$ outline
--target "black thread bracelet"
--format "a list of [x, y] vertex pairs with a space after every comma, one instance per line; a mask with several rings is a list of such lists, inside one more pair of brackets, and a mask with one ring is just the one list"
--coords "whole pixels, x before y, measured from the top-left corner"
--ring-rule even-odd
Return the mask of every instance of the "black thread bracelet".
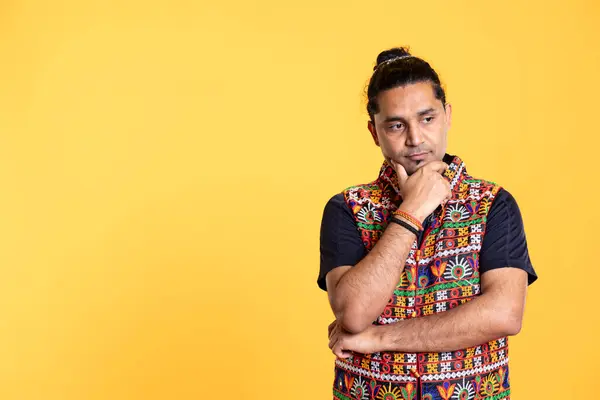
[[398, 224], [409, 230], [409, 231], [413, 233], [418, 237], [419, 235], [419, 230], [418, 230], [413, 226], [406, 222], [394, 216], [394, 217], [391, 218], [390, 221]]

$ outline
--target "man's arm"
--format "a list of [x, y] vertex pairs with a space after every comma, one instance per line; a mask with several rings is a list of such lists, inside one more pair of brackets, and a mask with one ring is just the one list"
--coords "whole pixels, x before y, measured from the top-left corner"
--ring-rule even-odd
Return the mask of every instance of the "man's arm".
[[366, 354], [383, 351], [414, 352], [435, 352], [452, 351], [478, 345], [501, 337], [515, 335], [521, 330], [527, 287], [527, 271], [515, 268], [503, 268], [489, 271], [481, 276], [482, 294], [467, 303], [448, 311], [423, 317], [400, 321], [392, 324], [371, 327], [358, 334], [345, 333], [334, 326], [330, 326], [330, 347], [339, 358], [345, 358], [350, 354], [343, 350], [350, 350]]
[[501, 337], [515, 335], [519, 333], [521, 329], [527, 289], [527, 273], [521, 269], [513, 268], [494, 269], [481, 276], [482, 294], [465, 304], [448, 311], [420, 318], [411, 319], [394, 324], [381, 326], [382, 350], [406, 352], [435, 352], [452, 351], [482, 344]]
[[[326, 277], [326, 283], [330, 304], [338, 322], [346, 332], [358, 333], [367, 329], [382, 311], [389, 300], [401, 276], [411, 246], [415, 239], [415, 235], [402, 226], [393, 223], [388, 225], [384, 233], [372, 250], [359, 262], [354, 266], [340, 266], [329, 272]], [[404, 200], [400, 208], [422, 221], [429, 214], [446, 198], [450, 196], [450, 185], [440, 174], [448, 167], [444, 162], [431, 162], [421, 168], [409, 178], [401, 165], [395, 165]]]
[[[346, 353], [339, 352], [346, 345], [348, 350], [367, 353], [392, 349], [399, 351], [448, 351], [481, 344], [493, 339], [518, 333], [521, 326], [527, 286], [537, 280], [537, 275], [530, 261], [523, 222], [517, 202], [510, 193], [503, 189], [498, 194], [489, 212], [487, 226], [480, 253], [480, 268], [482, 293], [467, 303], [445, 312], [425, 317], [402, 321], [394, 325], [370, 327], [360, 335], [349, 335], [339, 330], [337, 322], [332, 323], [329, 330], [330, 346], [342, 358]], [[336, 347], [341, 339], [343, 343]]]
[[357, 333], [364, 331], [381, 313], [398, 283], [410, 248], [415, 239], [415, 235], [400, 225], [390, 224], [374, 248], [358, 263], [354, 267], [348, 266], [343, 266], [336, 268], [327, 274], [326, 278], [328, 297], [333, 311], [337, 320], [346, 332]]

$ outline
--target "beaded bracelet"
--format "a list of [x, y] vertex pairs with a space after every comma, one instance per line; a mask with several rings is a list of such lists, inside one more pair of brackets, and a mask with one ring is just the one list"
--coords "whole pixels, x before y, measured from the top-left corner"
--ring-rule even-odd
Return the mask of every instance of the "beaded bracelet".
[[419, 230], [423, 230], [423, 226], [421, 222], [411, 215], [405, 212], [400, 210], [396, 210], [394, 213], [395, 216], [399, 216], [404, 218], [405, 219], [409, 222], [416, 226]]

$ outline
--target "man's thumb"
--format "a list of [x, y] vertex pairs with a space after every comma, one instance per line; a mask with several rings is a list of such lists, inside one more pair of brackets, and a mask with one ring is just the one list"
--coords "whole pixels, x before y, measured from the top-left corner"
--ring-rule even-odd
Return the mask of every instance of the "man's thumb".
[[395, 170], [398, 176], [398, 180], [400, 185], [404, 184], [408, 178], [408, 175], [405, 168], [399, 163], [397, 163], [394, 161], [390, 159], [391, 164]]

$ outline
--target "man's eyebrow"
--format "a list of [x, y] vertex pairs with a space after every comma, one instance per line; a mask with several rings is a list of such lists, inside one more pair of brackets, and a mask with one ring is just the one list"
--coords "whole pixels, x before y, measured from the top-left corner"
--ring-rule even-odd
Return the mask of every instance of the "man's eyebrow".
[[417, 114], [418, 116], [422, 116], [436, 112], [434, 108], [429, 108], [418, 112]]
[[390, 122], [395, 122], [399, 121], [402, 122], [406, 122], [406, 120], [404, 117], [400, 116], [390, 116], [386, 118], [385, 118], [383, 122], [387, 123]]
[[[384, 123], [395, 122], [406, 122], [406, 118], [401, 116], [389, 116], [383, 120]], [[421, 117], [425, 115], [436, 113], [436, 110], [432, 107], [425, 109], [417, 112], [417, 117]]]

